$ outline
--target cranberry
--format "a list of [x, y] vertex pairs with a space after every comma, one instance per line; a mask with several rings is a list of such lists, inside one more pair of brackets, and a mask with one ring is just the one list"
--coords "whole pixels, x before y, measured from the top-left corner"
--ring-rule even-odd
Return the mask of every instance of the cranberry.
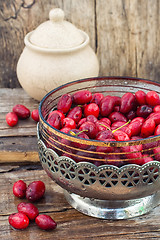
[[27, 228], [29, 224], [29, 220], [27, 216], [23, 213], [14, 213], [10, 215], [8, 219], [9, 221], [9, 223], [13, 228], [18, 229], [23, 229]]
[[18, 204], [17, 208], [18, 212], [20, 212], [26, 215], [30, 220], [34, 220], [39, 214], [38, 208], [34, 205], [35, 204], [22, 202]]
[[127, 113], [134, 109], [136, 105], [136, 99], [134, 95], [132, 93], [128, 92], [129, 93], [125, 93], [121, 98], [120, 112], [123, 113]]
[[[107, 147], [103, 146], [97, 146], [96, 151], [96, 152], [100, 152], [109, 153], [114, 152], [114, 147], [107, 146], [109, 147], [105, 146]], [[113, 141], [117, 141], [114, 139], [108, 139], [110, 138], [102, 140], [107, 143], [108, 142]]]
[[67, 117], [72, 118], [77, 124], [79, 122], [82, 116], [82, 111], [81, 107], [77, 106], [75, 107], [68, 112]]
[[34, 109], [31, 114], [32, 119], [37, 122], [39, 122], [39, 114], [38, 109]]
[[153, 109], [153, 112], [155, 113], [159, 112], [157, 113], [160, 113], [160, 105], [156, 105]]
[[48, 119], [52, 114], [56, 113], [60, 116], [61, 120], [62, 121], [65, 117], [65, 116], [62, 112], [58, 110], [53, 110], [55, 111], [50, 112], [48, 116]]
[[87, 105], [84, 110], [84, 116], [86, 117], [90, 115], [94, 115], [97, 119], [99, 115], [99, 110], [100, 112], [98, 105], [95, 103], [91, 103]]
[[136, 116], [136, 112], [132, 110], [126, 114], [127, 119], [129, 120], [133, 120]]
[[97, 133], [97, 129], [96, 125], [92, 122], [88, 122], [90, 121], [84, 123], [80, 126], [79, 130], [83, 130], [87, 131], [85, 133], [90, 137], [88, 138], [94, 139], [95, 138]]
[[119, 121], [122, 121], [127, 122], [127, 119], [122, 113], [118, 112], [112, 112], [108, 117], [112, 123]]
[[69, 131], [73, 128], [68, 127], [64, 127], [59, 130], [64, 133], [69, 133]]
[[10, 112], [6, 114], [6, 121], [8, 125], [12, 127], [16, 125], [17, 125], [18, 121], [18, 115], [17, 117], [16, 113], [12, 112]]
[[114, 134], [114, 138], [118, 141], [126, 141], [130, 140], [130, 139], [127, 133], [124, 132], [120, 130], [118, 130], [113, 133]]
[[154, 133], [154, 135], [160, 135], [160, 124], [156, 126]]
[[113, 96], [114, 104], [116, 106], [120, 106], [121, 102], [121, 98], [118, 96]]
[[57, 224], [50, 216], [43, 214], [39, 215], [38, 215], [35, 220], [36, 224], [42, 229], [45, 230], [52, 230], [56, 228], [57, 226]]
[[78, 125], [78, 128], [84, 123], [88, 120], [85, 118], [81, 118], [83, 119], [80, 119], [77, 125]]
[[66, 113], [70, 110], [72, 103], [72, 98], [70, 94], [65, 94], [61, 96], [57, 104], [57, 110], [59, 110], [63, 113], [65, 114]]
[[13, 188], [13, 193], [16, 197], [20, 198], [24, 198], [26, 195], [26, 190], [27, 188], [26, 183], [22, 180], [18, 180], [18, 181], [14, 183]]
[[156, 112], [158, 113], [152, 113], [148, 116], [147, 120], [149, 118], [151, 118], [155, 121], [156, 125], [160, 124], [160, 113]]
[[101, 101], [104, 97], [105, 96], [101, 93], [96, 93], [94, 94], [93, 95], [91, 101], [91, 103], [97, 103], [95, 104], [99, 105]]
[[68, 127], [72, 129], [76, 128], [76, 124], [74, 120], [71, 118], [67, 117], [63, 119], [62, 122], [62, 126], [64, 127]]
[[50, 116], [47, 120], [48, 123], [53, 127], [57, 129], [60, 129], [61, 127], [61, 123], [62, 125], [61, 120], [61, 119], [58, 113], [55, 112], [51, 115]]
[[89, 121], [95, 123], [98, 121], [96, 117], [93, 115], [89, 115], [86, 117], [86, 121]]
[[146, 105], [142, 105], [138, 107], [136, 113], [138, 117], [140, 117], [147, 118], [152, 112], [152, 108], [150, 106]]
[[30, 110], [25, 106], [21, 104], [18, 104], [14, 106], [12, 110], [18, 117], [18, 118], [22, 119], [26, 119], [30, 117]]
[[139, 105], [145, 105], [146, 103], [146, 93], [144, 91], [140, 90], [138, 90], [135, 94], [136, 99]]
[[105, 122], [104, 122], [100, 120], [99, 120], [95, 123], [96, 125], [96, 127], [98, 132], [103, 130], [107, 130], [107, 129], [111, 131], [110, 129], [110, 125]]
[[137, 147], [138, 146], [134, 146], [134, 145], [132, 146], [128, 146], [128, 153], [126, 153], [126, 158], [129, 159], [129, 163], [134, 164], [142, 165], [143, 161], [142, 153], [141, 153]]
[[103, 130], [99, 132], [98, 133], [96, 136], [96, 140], [105, 141], [103, 140], [109, 139], [113, 139], [113, 133], [109, 130]]
[[113, 111], [114, 105], [115, 104], [114, 99], [112, 96], [107, 96], [105, 97], [104, 97], [100, 103], [100, 112], [101, 116], [106, 117]]
[[142, 125], [143, 124], [142, 121], [137, 119], [138, 120], [132, 119], [134, 120], [136, 120], [132, 122], [132, 120], [128, 127], [131, 131], [131, 136], [138, 136], [140, 134]]
[[72, 96], [73, 102], [78, 105], [85, 104], [90, 102], [92, 98], [92, 93], [90, 91], [86, 90], [82, 90], [75, 92]]
[[145, 138], [146, 138], [153, 134], [155, 129], [155, 125], [156, 127], [155, 122], [153, 119], [150, 118], [146, 120], [143, 124], [141, 128], [141, 136]]
[[109, 118], [102, 118], [98, 121], [101, 122], [101, 121], [107, 123], [109, 125], [111, 125], [111, 122]]
[[[71, 145], [76, 148], [81, 149], [87, 149], [88, 147], [88, 145], [87, 144], [83, 144], [80, 142], [75, 142], [77, 141], [73, 142], [72, 141]], [[89, 140], [89, 139], [88, 135], [84, 132], [81, 132], [79, 129], [78, 132], [74, 135], [80, 138], [86, 139]]]
[[36, 201], [40, 200], [43, 196], [45, 192], [45, 184], [41, 181], [33, 181], [32, 184], [31, 182], [27, 188], [26, 193], [26, 198], [31, 201]]
[[159, 96], [157, 92], [153, 91], [149, 91], [148, 93], [147, 91], [146, 97], [146, 101], [148, 105], [155, 106], [159, 104], [160, 102]]

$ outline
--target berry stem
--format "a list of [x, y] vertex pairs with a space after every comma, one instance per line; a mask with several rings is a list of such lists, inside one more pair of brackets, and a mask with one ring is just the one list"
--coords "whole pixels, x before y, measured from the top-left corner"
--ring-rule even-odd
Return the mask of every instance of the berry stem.
[[112, 131], [112, 133], [113, 133], [118, 130], [125, 126], [131, 122], [131, 120], [130, 120], [123, 125]]
[[70, 131], [70, 134], [73, 136], [77, 136], [81, 133], [86, 132], [84, 131], [88, 132], [88, 130], [86, 129], [83, 130], [77, 133], [75, 133], [72, 131]]

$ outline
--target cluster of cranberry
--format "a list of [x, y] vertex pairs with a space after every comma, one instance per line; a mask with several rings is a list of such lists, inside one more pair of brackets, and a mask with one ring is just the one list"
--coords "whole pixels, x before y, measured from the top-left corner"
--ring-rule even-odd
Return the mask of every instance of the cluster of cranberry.
[[[57, 225], [55, 221], [49, 216], [45, 214], [39, 214], [39, 211], [37, 207], [32, 203], [20, 202], [17, 207], [18, 212], [14, 213], [9, 216], [9, 223], [13, 228], [18, 229], [24, 229], [28, 227], [29, 223], [29, 221], [34, 221], [35, 219], [35, 222], [41, 229], [46, 230], [50, 230], [55, 229]], [[44, 195], [45, 191], [45, 184], [41, 181], [34, 181], [30, 183], [27, 188], [26, 184], [23, 180], [19, 180], [13, 184], [13, 193], [16, 197], [21, 198], [25, 198], [30, 201], [33, 202], [40, 200]]]
[[[153, 91], [149, 91], [146, 93], [141, 90], [138, 91], [134, 94], [130, 92], [125, 93], [122, 97], [114, 96], [109, 95], [105, 96], [101, 93], [96, 93], [92, 94], [89, 90], [80, 90], [72, 94], [65, 94], [60, 97], [57, 105], [57, 109], [52, 110], [47, 117], [47, 121], [50, 125], [64, 133], [85, 139], [91, 139], [108, 142], [111, 141], [126, 141], [142, 139], [160, 134], [160, 98], [157, 92]], [[160, 148], [157, 141], [151, 146], [145, 144], [123, 147], [118, 149], [118, 150], [112, 147], [104, 147], [98, 146], [92, 150], [96, 153], [106, 153], [106, 164], [109, 157], [110, 159], [113, 155], [107, 156], [107, 153], [116, 152], [126, 152], [125, 157], [123, 154], [119, 155], [114, 155], [114, 160], [118, 158], [126, 158], [131, 160], [125, 163], [133, 163], [141, 165], [154, 159], [148, 154], [147, 148], [153, 148], [156, 160], [160, 160]], [[88, 150], [89, 145], [81, 144], [79, 148]], [[114, 162], [109, 162], [118, 165]], [[77, 162], [78, 160], [78, 153], [77, 155]]]
[[17, 104], [13, 107], [12, 112], [10, 112], [6, 114], [6, 121], [8, 125], [12, 127], [16, 125], [17, 125], [19, 119], [24, 120], [24, 119], [28, 119], [31, 116], [32, 119], [37, 122], [39, 121], [39, 116], [38, 109], [34, 109], [30, 114], [30, 110], [25, 106], [21, 104]]

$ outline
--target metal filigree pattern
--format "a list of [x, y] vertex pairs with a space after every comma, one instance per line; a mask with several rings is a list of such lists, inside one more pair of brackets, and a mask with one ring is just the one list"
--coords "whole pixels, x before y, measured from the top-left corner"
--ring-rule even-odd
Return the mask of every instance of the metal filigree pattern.
[[150, 195], [157, 191], [160, 187], [160, 163], [156, 161], [153, 161], [142, 166], [131, 164], [126, 165], [120, 168], [113, 166], [109, 165], [105, 165], [98, 167], [91, 163], [85, 162], [81, 162], [77, 163], [69, 157], [62, 156], [58, 156], [56, 152], [46, 147], [42, 140], [40, 138], [38, 141], [39, 155], [40, 160], [43, 167], [49, 176], [63, 188], [70, 192], [72, 192], [84, 197], [94, 198], [108, 200], [115, 199], [119, 200], [128, 199], [132, 199], [138, 197], [142, 197]]

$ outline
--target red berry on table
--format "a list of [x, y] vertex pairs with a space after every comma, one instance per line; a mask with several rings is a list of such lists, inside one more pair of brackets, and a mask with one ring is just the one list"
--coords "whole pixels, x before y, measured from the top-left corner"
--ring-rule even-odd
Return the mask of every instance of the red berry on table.
[[25, 106], [21, 104], [18, 104], [14, 106], [12, 110], [18, 117], [18, 118], [22, 119], [26, 119], [30, 117], [30, 110]]
[[99, 111], [99, 106], [95, 103], [91, 103], [87, 105], [84, 110], [84, 116], [86, 117], [90, 115], [92, 115], [96, 117], [97, 118], [98, 118], [100, 110]]
[[24, 213], [30, 220], [34, 220], [39, 214], [38, 208], [34, 205], [35, 204], [22, 202], [18, 204], [17, 208], [18, 212]]
[[146, 97], [146, 101], [148, 105], [155, 106], [159, 104], [160, 103], [160, 99], [158, 93], [154, 91], [149, 91], [148, 93], [147, 91]]
[[14, 112], [10, 112], [6, 114], [6, 121], [8, 125], [12, 127], [16, 125], [17, 125], [18, 121], [18, 117]]
[[34, 109], [31, 114], [31, 117], [34, 121], [39, 122], [39, 113], [38, 109]]
[[20, 198], [24, 198], [26, 195], [26, 191], [27, 187], [26, 183], [22, 180], [18, 180], [18, 181], [14, 183], [13, 188], [13, 193], [16, 197]]
[[144, 91], [140, 90], [138, 90], [135, 94], [136, 99], [138, 104], [141, 105], [145, 105], [146, 103], [146, 93]]
[[39, 215], [38, 215], [35, 220], [36, 223], [39, 227], [40, 228], [44, 230], [52, 230], [56, 228], [57, 226], [57, 224], [50, 216], [43, 214]]
[[72, 103], [72, 98], [70, 94], [65, 94], [61, 96], [57, 104], [57, 110], [58, 110], [65, 114], [66, 113], [70, 110]]
[[37, 201], [40, 200], [43, 196], [45, 192], [45, 184], [41, 181], [33, 181], [32, 184], [31, 182], [27, 188], [26, 193], [26, 198], [29, 200], [35, 202], [33, 201]]
[[28, 227], [29, 223], [29, 218], [23, 213], [21, 213], [17, 212], [19, 213], [14, 213], [10, 215], [8, 219], [9, 223], [13, 228], [18, 229], [24, 229]]

